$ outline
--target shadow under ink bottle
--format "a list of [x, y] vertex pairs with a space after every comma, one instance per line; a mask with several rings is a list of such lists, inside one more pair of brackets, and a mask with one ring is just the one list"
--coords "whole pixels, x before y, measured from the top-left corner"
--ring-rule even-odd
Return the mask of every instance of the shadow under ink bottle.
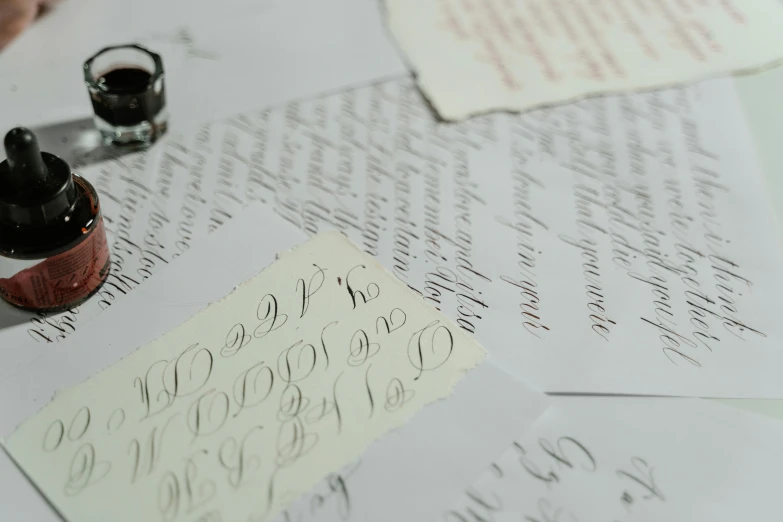
[[6, 135], [4, 142], [7, 159], [0, 164], [0, 298], [15, 306], [33, 311], [56, 312], [76, 306], [97, 292], [108, 276], [110, 268], [110, 256], [97, 192], [88, 181], [73, 173], [67, 163], [58, 157], [40, 150], [34, 134], [26, 128], [15, 128]]

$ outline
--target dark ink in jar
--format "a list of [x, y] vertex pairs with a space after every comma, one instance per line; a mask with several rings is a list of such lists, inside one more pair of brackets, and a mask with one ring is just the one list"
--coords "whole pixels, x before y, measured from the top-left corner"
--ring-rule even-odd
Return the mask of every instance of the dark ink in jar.
[[15, 128], [6, 135], [4, 142], [7, 159], [0, 164], [0, 298], [17, 307], [34, 311], [57, 312], [76, 306], [98, 291], [109, 275], [110, 255], [97, 192], [88, 181], [73, 173], [66, 162], [54, 155], [40, 151], [35, 135], [27, 129]]
[[115, 94], [112, 98], [97, 96], [91, 98], [95, 115], [115, 127], [132, 127], [154, 119], [161, 109], [161, 104], [166, 101], [160, 96], [151, 96], [137, 94], [146, 88], [151, 78], [151, 74], [142, 69], [128, 67], [115, 69], [105, 72], [97, 79], [98, 83], [106, 87], [108, 91]]
[[163, 67], [161, 57], [141, 46], [132, 44], [105, 48], [84, 63], [84, 75], [94, 112], [96, 125], [105, 140], [115, 144], [135, 144], [152, 142], [166, 131], [168, 123], [166, 108], [166, 98]]

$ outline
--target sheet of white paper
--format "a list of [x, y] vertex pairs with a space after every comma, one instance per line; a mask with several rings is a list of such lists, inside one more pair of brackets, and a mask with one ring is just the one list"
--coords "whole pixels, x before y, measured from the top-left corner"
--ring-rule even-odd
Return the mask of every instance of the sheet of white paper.
[[338, 232], [320, 234], [295, 250], [281, 254], [279, 260], [195, 317], [75, 387], [61, 392], [40, 412], [26, 421], [4, 443], [7, 451], [61, 514], [70, 520], [184, 520], [219, 513], [217, 520], [266, 520], [278, 513], [292, 495], [301, 494], [327, 473], [354, 460], [374, 439], [401, 425], [426, 404], [448, 396], [455, 384], [484, 358], [484, 350]]
[[437, 520], [444, 509], [448, 508], [456, 493], [462, 490], [484, 471], [487, 463], [499, 456], [500, 452], [529, 427], [551, 402], [545, 395], [533, 392], [490, 362], [486, 362], [467, 374], [447, 400], [428, 406], [408, 424], [380, 439], [369, 448], [358, 461], [337, 472], [331, 474], [282, 513], [275, 522], [330, 522], [361, 521], [388, 522]]
[[652, 1], [532, 0], [385, 0], [389, 27], [418, 76], [419, 84], [443, 119], [456, 120], [492, 110], [520, 110], [579, 98], [590, 94], [652, 88], [686, 82], [714, 74], [755, 69], [783, 59], [783, 5], [777, 0], [656, 0]]
[[183, 129], [252, 108], [262, 107], [406, 72], [383, 28], [377, 4], [374, 0], [338, 0], [327, 2], [312, 0], [282, 0], [199, 2], [184, 0], [135, 0], [131, 8], [124, 0], [68, 0], [34, 26], [0, 56], [0, 109], [5, 127], [21, 124], [26, 126], [69, 125], [67, 137], [73, 142], [83, 121], [91, 126], [92, 109], [83, 80], [82, 62], [105, 46], [137, 41], [162, 54], [166, 71], [167, 101], [172, 129]]
[[771, 520], [780, 513], [777, 477], [783, 461], [783, 426], [780, 422], [707, 401], [689, 399], [573, 397], [559, 399], [475, 484], [466, 489], [451, 509], [445, 510], [437, 520], [456, 522], [491, 520], [498, 522], [576, 522], [607, 521], [640, 522], [730, 522], [738, 520]]
[[[484, 343], [503, 367], [547, 391], [774, 398], [783, 396], [783, 382], [775, 376], [783, 357], [779, 349], [780, 256], [751, 140], [730, 81], [716, 80], [690, 87], [652, 93], [587, 100], [574, 105], [522, 115], [492, 115], [453, 125], [437, 125], [410, 79], [399, 79], [231, 118], [169, 139], [144, 154], [84, 169], [102, 194], [114, 251], [111, 295], [116, 299], [227, 220], [247, 201], [259, 200], [308, 233], [340, 228], [367, 252], [376, 256], [398, 277]], [[40, 319], [5, 330], [3, 340], [54, 344], [112, 298], [89, 302], [77, 316]], [[29, 350], [9, 350], [7, 372], [29, 359]]]
[[[396, 275], [482, 341], [504, 367], [547, 391], [591, 392], [774, 398], [783, 396], [783, 383], [775, 373], [781, 364], [780, 325], [775, 316], [780, 300], [780, 258], [753, 147], [730, 81], [720, 80], [668, 91], [581, 101], [574, 105], [517, 116], [493, 115], [454, 125], [436, 125], [414, 85], [405, 78], [238, 116], [185, 134], [172, 135], [146, 153], [83, 169], [102, 194], [114, 255], [111, 293], [80, 308], [79, 314], [37, 319], [4, 330], [1, 343], [7, 363], [0, 373], [11, 372], [37, 352], [57, 342], [107, 304], [114, 301], [227, 220], [247, 201], [259, 200], [308, 233], [335, 227], [344, 231], [367, 252], [378, 257]], [[21, 350], [32, 339], [39, 345]]]
[[[114, 274], [131, 285], [231, 217], [244, 201], [259, 200], [308, 233], [338, 227], [428, 301], [478, 337], [503, 367], [546, 391], [773, 398], [783, 396], [783, 382], [776, 377], [783, 355], [778, 347], [783, 328], [776, 316], [782, 293], [780, 254], [753, 146], [729, 79], [667, 91], [587, 100], [568, 106], [521, 115], [492, 115], [453, 125], [437, 125], [410, 79], [400, 79], [231, 118], [162, 144], [143, 156], [86, 169], [102, 193], [125, 194], [120, 200], [105, 199], [116, 232]], [[162, 196], [151, 195], [156, 186], [167, 187]]]
[[[154, 276], [150, 284], [122, 299], [122, 305], [110, 309], [89, 329], [81, 329], [70, 338], [73, 342], [56, 350], [41, 350], [33, 352], [37, 358], [24, 368], [16, 368], [13, 379], [5, 382], [1, 397], [0, 432], [7, 433], [51, 399], [56, 391], [76, 384], [120, 359], [137, 347], [152, 341], [232, 290], [235, 286], [275, 260], [277, 253], [292, 248], [306, 239], [304, 234], [259, 204], [253, 204], [241, 212], [220, 231], [205, 238], [186, 256]], [[4, 452], [0, 452], [0, 520], [12, 520], [20, 522], [43, 522], [60, 520]], [[2, 345], [10, 352], [11, 346], [28, 354], [38, 346], [21, 343], [17, 345]], [[236, 255], [236, 244], [243, 244], [241, 256]]]

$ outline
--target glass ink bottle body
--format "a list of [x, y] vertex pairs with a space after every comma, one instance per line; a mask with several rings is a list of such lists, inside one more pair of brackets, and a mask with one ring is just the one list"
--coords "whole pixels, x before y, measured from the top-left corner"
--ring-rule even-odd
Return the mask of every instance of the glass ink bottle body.
[[84, 78], [94, 110], [96, 126], [105, 140], [116, 145], [149, 144], [164, 134], [168, 126], [168, 113], [166, 109], [166, 99], [163, 64], [161, 56], [135, 43], [104, 48], [84, 63]]
[[40, 152], [34, 135], [28, 129], [16, 128], [7, 134], [4, 143], [8, 159], [0, 164], [0, 298], [17, 307], [33, 311], [56, 312], [76, 306], [97, 292], [108, 276], [110, 266], [109, 251], [97, 192], [88, 181], [72, 173], [66, 162], [50, 153]]

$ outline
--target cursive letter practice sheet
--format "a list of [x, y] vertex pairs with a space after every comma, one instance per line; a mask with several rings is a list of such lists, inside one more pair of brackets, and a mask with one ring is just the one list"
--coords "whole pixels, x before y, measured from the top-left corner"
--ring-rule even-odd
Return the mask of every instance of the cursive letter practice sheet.
[[456, 120], [493, 110], [519, 110], [577, 99], [589, 95], [667, 86], [721, 73], [756, 69], [783, 60], [783, 6], [776, 0], [386, 0], [387, 18], [392, 33], [417, 73], [419, 85], [445, 120]]
[[73, 521], [206, 520], [218, 509], [223, 520], [267, 521], [284, 507], [284, 500], [307, 490], [326, 474], [355, 460], [374, 439], [403, 424], [425, 405], [448, 396], [455, 384], [484, 358], [484, 350], [434, 309], [428, 306], [338, 232], [320, 234], [293, 251], [281, 254], [278, 261], [190, 320], [79, 385], [58, 393], [49, 405], [28, 420], [4, 442], [6, 450], [63, 516]]

